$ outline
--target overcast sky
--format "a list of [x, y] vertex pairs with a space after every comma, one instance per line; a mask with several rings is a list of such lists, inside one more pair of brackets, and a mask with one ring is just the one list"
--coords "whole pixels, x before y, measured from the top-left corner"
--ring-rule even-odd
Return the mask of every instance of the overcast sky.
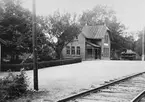
[[[121, 22], [126, 25], [129, 29], [129, 31], [135, 31], [142, 30], [145, 25], [145, 0], [36, 0], [36, 4], [37, 14], [47, 15], [54, 12], [55, 11], [59, 9], [62, 12], [71, 12], [69, 13], [77, 12], [75, 13], [79, 14], [83, 11], [87, 9], [91, 9], [96, 5], [100, 4], [103, 5], [107, 5], [113, 9], [116, 13], [116, 15]], [[25, 7], [30, 9], [31, 11], [32, 5], [32, 0], [26, 0], [24, 4]]]

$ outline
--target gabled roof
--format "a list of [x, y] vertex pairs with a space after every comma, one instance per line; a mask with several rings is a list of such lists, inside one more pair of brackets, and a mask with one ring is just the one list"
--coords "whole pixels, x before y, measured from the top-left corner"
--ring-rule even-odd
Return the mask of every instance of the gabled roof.
[[2, 44], [6, 45], [6, 42], [2, 39], [0, 37], [0, 44]]
[[84, 26], [82, 30], [83, 35], [87, 38], [98, 39], [99, 39], [103, 38], [106, 32], [106, 31], [110, 30], [104, 25], [98, 25], [94, 26]]

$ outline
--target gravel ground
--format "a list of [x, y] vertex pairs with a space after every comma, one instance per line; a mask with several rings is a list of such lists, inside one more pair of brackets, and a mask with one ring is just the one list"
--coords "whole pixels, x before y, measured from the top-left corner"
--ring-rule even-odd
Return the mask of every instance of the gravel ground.
[[[39, 69], [38, 74], [39, 72], [39, 86], [40, 94], [35, 93], [35, 94], [30, 96], [30, 94], [27, 98], [32, 100], [32, 102], [41, 102], [42, 99], [46, 100], [48, 102], [53, 102], [60, 99], [70, 95], [76, 94], [76, 93], [87, 90], [87, 89], [94, 88], [104, 83], [104, 81], [108, 81], [117, 78], [130, 74], [139, 72], [144, 71], [145, 71], [145, 62], [139, 61], [101, 61], [97, 60], [95, 61], [84, 61], [81, 63], [60, 66], [47, 68], [43, 69]], [[27, 71], [27, 75], [28, 75], [30, 79], [28, 80], [32, 83], [30, 83], [30, 88], [33, 88], [33, 71]], [[25, 97], [17, 100], [20, 100], [15, 102], [23, 102], [25, 101], [19, 101], [21, 100], [26, 99]], [[0, 76], [2, 75], [1, 73]]]

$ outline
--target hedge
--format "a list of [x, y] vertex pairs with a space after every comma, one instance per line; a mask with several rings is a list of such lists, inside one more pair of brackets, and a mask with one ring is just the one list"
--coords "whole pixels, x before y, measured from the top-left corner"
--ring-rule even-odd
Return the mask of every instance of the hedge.
[[[80, 58], [76, 58], [72, 59], [67, 59], [61, 60], [47, 61], [38, 62], [38, 67], [39, 69], [47, 67], [55, 66], [62, 65], [71, 64], [80, 62], [83, 60]], [[10, 69], [12, 71], [20, 71], [21, 68], [25, 68], [25, 70], [32, 70], [33, 68], [33, 63], [25, 63], [23, 64], [2, 64], [2, 71], [6, 71]]]

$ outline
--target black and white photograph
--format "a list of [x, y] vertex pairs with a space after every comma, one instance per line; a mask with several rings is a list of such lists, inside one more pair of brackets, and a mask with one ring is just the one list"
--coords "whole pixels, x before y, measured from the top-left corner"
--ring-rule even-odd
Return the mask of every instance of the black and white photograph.
[[0, 0], [0, 102], [145, 102], [145, 0]]

